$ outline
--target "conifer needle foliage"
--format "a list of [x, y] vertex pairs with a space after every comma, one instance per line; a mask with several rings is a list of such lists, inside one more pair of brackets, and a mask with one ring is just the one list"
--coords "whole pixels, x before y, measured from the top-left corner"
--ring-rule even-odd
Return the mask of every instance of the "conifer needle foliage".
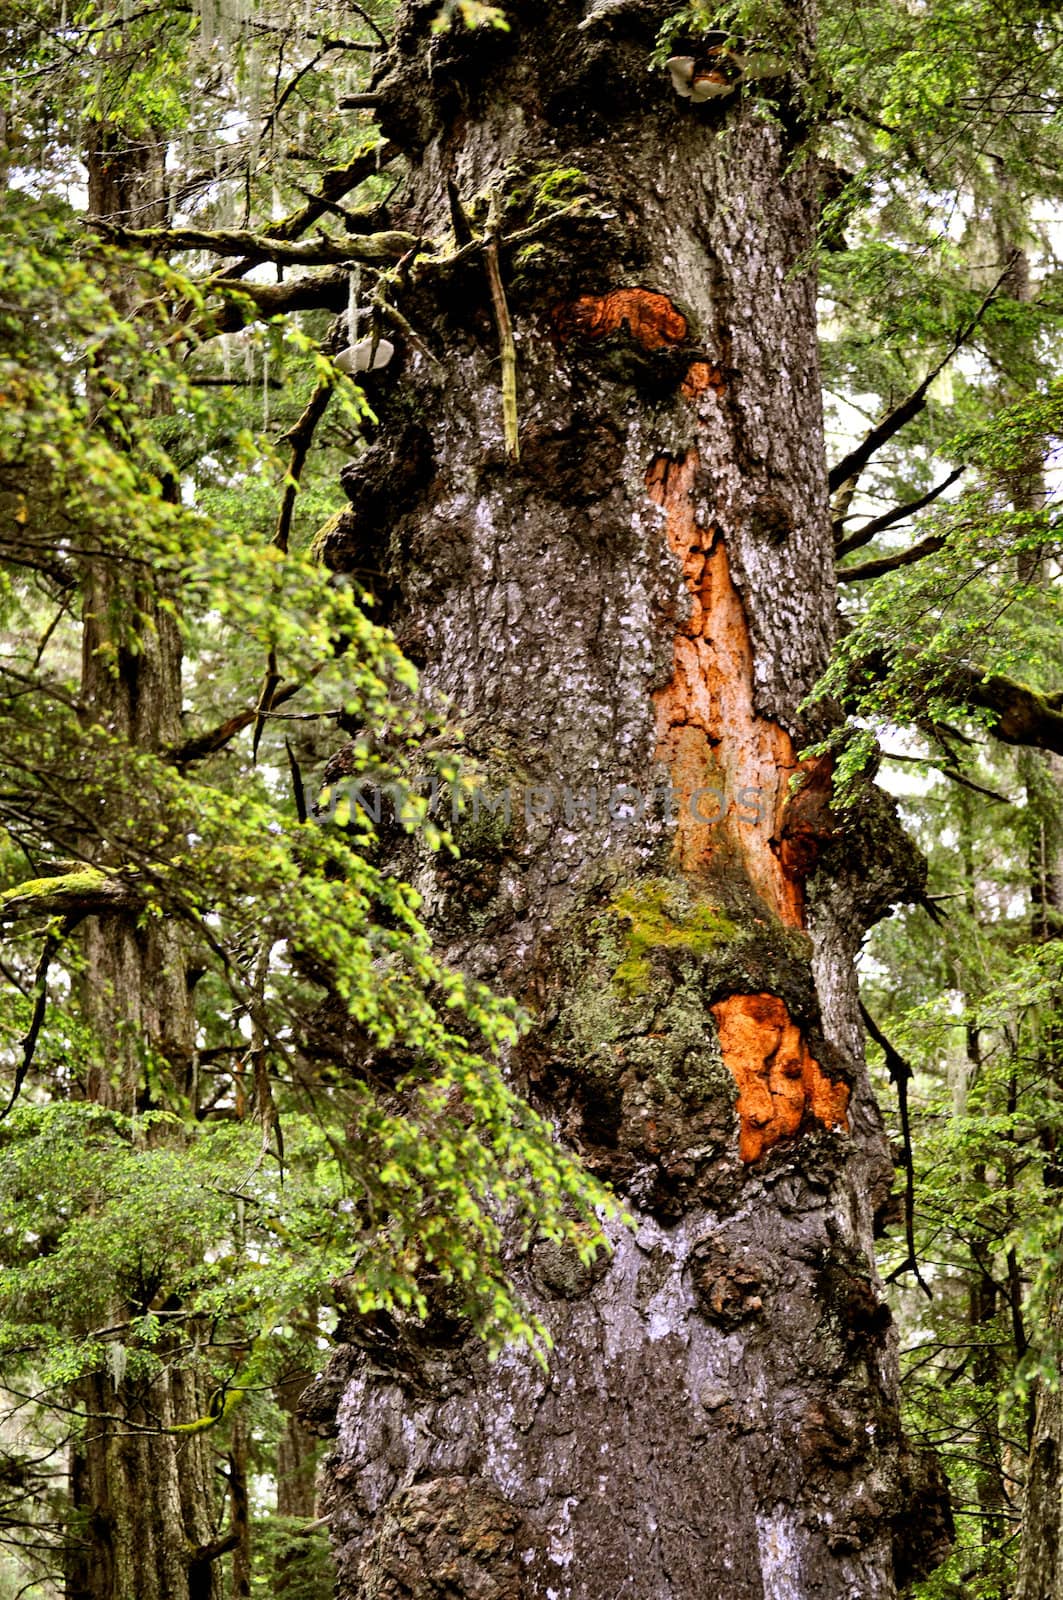
[[[508, 1085], [503, 1064], [523, 1028], [518, 1011], [434, 954], [415, 890], [388, 870], [370, 817], [323, 784], [310, 747], [304, 774], [293, 757], [303, 730], [347, 730], [345, 779], [370, 778], [392, 796], [394, 823], [427, 851], [453, 848], [425, 795], [462, 796], [474, 780], [460, 761], [460, 732], [420, 694], [416, 674], [353, 585], [336, 580], [313, 559], [307, 528], [282, 549], [271, 534], [289, 463], [234, 387], [201, 385], [200, 290], [162, 262], [86, 240], [68, 207], [11, 191], [0, 226], [0, 913], [7, 935], [0, 992], [0, 1352], [12, 1409], [46, 1441], [93, 1424], [78, 1408], [79, 1381], [103, 1372], [143, 1401], [131, 1428], [157, 1429], [152, 1383], [186, 1363], [214, 1395], [202, 1416], [177, 1428], [225, 1429], [236, 1405], [255, 1406], [286, 1373], [319, 1365], [341, 1309], [417, 1323], [438, 1315], [475, 1329], [492, 1344], [541, 1337], [508, 1284], [514, 1254], [544, 1236], [592, 1257], [611, 1201], [556, 1144], [552, 1131]], [[120, 916], [143, 942], [155, 928], [175, 932], [194, 987], [195, 1048], [178, 1061], [136, 1019], [101, 1033], [87, 979], [84, 930]], [[173, 745], [140, 740], [84, 693], [88, 586], [108, 609], [90, 672], [118, 695], [126, 673], [175, 635], [184, 660], [181, 738]], [[367, 401], [301, 334], [276, 332], [273, 364], [290, 385], [289, 412], [324, 387], [339, 428], [358, 428]], [[266, 663], [295, 718], [266, 717], [255, 756], [250, 745]]]

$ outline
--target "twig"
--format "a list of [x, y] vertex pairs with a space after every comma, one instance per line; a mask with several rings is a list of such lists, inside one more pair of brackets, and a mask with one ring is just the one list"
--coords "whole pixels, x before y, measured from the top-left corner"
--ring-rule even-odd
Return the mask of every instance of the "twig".
[[294, 799], [299, 824], [305, 824], [308, 819], [306, 800], [306, 793], [300, 766], [288, 737], [286, 736], [284, 742], [288, 761]]
[[[221, 751], [236, 736], [255, 721], [258, 710], [258, 706], [242, 710], [215, 727], [186, 741], [181, 745], [163, 753], [162, 758], [167, 764], [182, 767]], [[271, 704], [274, 708], [290, 699], [302, 685], [298, 683], [290, 683], [277, 689], [272, 698]]]
[[499, 268], [498, 241], [500, 222], [500, 205], [497, 190], [492, 194], [488, 235], [484, 248], [484, 259], [491, 292], [493, 310], [499, 342], [501, 364], [503, 417], [506, 452], [512, 461], [519, 462], [519, 451], [516, 371], [516, 352], [512, 326]]
[[905, 1227], [906, 1231], [907, 1257], [889, 1276], [886, 1281], [893, 1282], [906, 1271], [912, 1271], [919, 1286], [929, 1299], [933, 1298], [932, 1292], [921, 1275], [917, 1258], [914, 1234], [914, 1165], [910, 1129], [907, 1089], [909, 1080], [914, 1076], [912, 1069], [882, 1032], [861, 999], [859, 1003], [861, 1017], [870, 1036], [883, 1051], [890, 1077], [896, 1088], [903, 1141], [906, 1181]]
[[378, 40], [383, 47], [390, 48], [391, 42], [366, 10], [354, 0], [347, 0], [346, 9], [354, 12], [376, 35]]
[[[586, 217], [585, 198], [581, 196], [569, 204], [510, 234], [497, 234], [498, 245], [508, 250], [537, 240], [557, 222], [578, 214]], [[431, 262], [419, 262], [418, 271], [422, 273], [427, 269], [443, 271], [454, 267], [478, 251], [484, 249], [490, 241], [490, 232], [487, 238], [470, 233], [469, 239], [450, 255], [432, 258]]]
[[[932, 767], [960, 785], [995, 802], [1011, 805], [1015, 803], [1010, 798], [973, 781], [953, 766], [946, 766], [927, 757], [892, 753], [882, 750], [882, 759], [892, 761]], [[950, 897], [937, 895], [936, 899]]]

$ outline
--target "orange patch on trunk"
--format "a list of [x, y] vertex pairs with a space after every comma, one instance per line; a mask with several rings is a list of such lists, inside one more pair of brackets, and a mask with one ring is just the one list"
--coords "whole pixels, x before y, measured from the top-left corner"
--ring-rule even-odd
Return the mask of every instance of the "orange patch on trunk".
[[720, 394], [726, 387], [723, 375], [717, 367], [706, 361], [696, 361], [691, 364], [681, 385], [681, 392], [686, 399], [695, 400], [708, 389], [712, 389], [716, 394]]
[[740, 1122], [739, 1155], [744, 1162], [753, 1162], [780, 1139], [797, 1135], [808, 1116], [829, 1128], [847, 1129], [848, 1085], [828, 1079], [810, 1053], [798, 1027], [791, 1019], [783, 1001], [775, 996], [766, 993], [730, 996], [712, 1007], [725, 1064], [734, 1076], [739, 1092], [737, 1106]]
[[590, 340], [598, 340], [623, 330], [646, 350], [657, 350], [683, 342], [687, 334], [687, 321], [666, 296], [640, 288], [612, 290], [601, 296], [582, 296], [573, 301], [555, 307], [552, 315], [555, 326], [561, 338], [581, 337]]
[[[688, 335], [688, 322], [666, 295], [640, 288], [615, 289], [599, 296], [586, 295], [553, 307], [552, 318], [556, 332], [563, 341], [575, 337], [594, 342], [623, 331], [646, 351], [655, 351], [682, 344]], [[694, 401], [709, 388], [720, 394], [726, 385], [719, 368], [704, 359], [691, 362], [680, 387], [684, 398]]]
[[730, 575], [726, 548], [718, 532], [699, 528], [692, 503], [699, 458], [692, 450], [681, 460], [658, 458], [647, 475], [647, 492], [665, 512], [666, 537], [681, 566], [691, 603], [688, 618], [679, 625], [674, 644], [674, 670], [670, 682], [655, 695], [657, 718], [656, 758], [669, 768], [678, 811], [675, 853], [680, 866], [688, 871], [731, 864], [740, 866], [761, 897], [789, 927], [804, 927], [804, 895], [800, 873], [787, 870], [772, 846], [780, 835], [790, 776], [799, 768], [792, 740], [782, 727], [754, 713], [752, 681], [753, 655], [744, 605]]

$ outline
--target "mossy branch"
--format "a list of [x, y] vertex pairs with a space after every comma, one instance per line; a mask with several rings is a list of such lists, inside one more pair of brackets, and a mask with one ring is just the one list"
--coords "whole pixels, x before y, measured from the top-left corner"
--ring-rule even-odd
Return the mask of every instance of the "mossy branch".
[[0, 922], [16, 921], [26, 916], [89, 915], [142, 909], [144, 902], [143, 895], [133, 879], [109, 876], [100, 869], [86, 867], [73, 872], [25, 881], [0, 894]]
[[212, 1398], [217, 1401], [206, 1416], [195, 1419], [188, 1423], [171, 1425], [167, 1432], [177, 1435], [193, 1435], [209, 1431], [228, 1418], [244, 1396], [245, 1390], [239, 1387], [233, 1387]]
[[316, 239], [301, 244], [245, 230], [168, 229], [164, 228], [134, 229], [117, 228], [95, 218], [92, 224], [104, 236], [123, 247], [147, 249], [154, 252], [201, 251], [216, 255], [247, 258], [254, 261], [298, 265], [340, 265], [351, 261], [375, 265], [392, 265], [420, 243], [415, 235], [397, 230], [334, 239], [322, 233]]
[[[222, 272], [198, 282], [204, 294], [224, 296], [225, 306], [213, 309], [204, 320], [210, 333], [234, 332], [252, 322], [303, 310], [324, 309], [341, 312], [347, 308], [349, 273], [337, 265], [330, 270], [299, 277], [278, 285], [236, 281]], [[501, 235], [494, 241], [498, 249], [512, 250], [538, 239], [558, 222], [578, 215], [583, 221], [592, 218], [582, 198], [515, 232]], [[419, 255], [411, 273], [414, 279], [447, 274], [475, 253], [489, 248], [491, 242], [478, 235], [448, 255]], [[383, 305], [383, 316], [418, 347], [424, 349], [404, 318], [391, 305]], [[337, 262], [367, 261], [366, 257], [345, 243]], [[401, 254], [368, 264], [389, 266], [401, 259]], [[273, 240], [264, 235], [252, 235], [273, 249]], [[392, 239], [406, 236], [391, 234]]]
[[1025, 684], [995, 673], [981, 675], [976, 668], [956, 669], [948, 686], [971, 707], [986, 710], [991, 713], [990, 732], [1004, 743], [1044, 749], [1063, 755], [1063, 692], [1042, 693]]

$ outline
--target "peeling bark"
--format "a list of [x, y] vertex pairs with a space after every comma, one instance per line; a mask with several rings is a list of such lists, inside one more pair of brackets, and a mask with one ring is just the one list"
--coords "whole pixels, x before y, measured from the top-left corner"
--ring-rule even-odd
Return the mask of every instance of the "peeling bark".
[[[403, 311], [446, 360], [407, 348], [373, 396], [380, 438], [343, 476], [352, 507], [321, 534], [321, 555], [334, 569], [371, 572], [381, 610], [433, 689], [453, 700], [485, 772], [485, 795], [455, 824], [463, 858], [445, 864], [396, 839], [395, 864], [413, 876], [447, 957], [516, 994], [536, 1016], [511, 1069], [589, 1166], [617, 1185], [637, 1220], [593, 1270], [540, 1241], [510, 1266], [555, 1341], [547, 1371], [516, 1350], [492, 1364], [460, 1335], [345, 1316], [332, 1365], [303, 1399], [308, 1423], [336, 1440], [323, 1480], [343, 1596], [522, 1596], [560, 1600], [888, 1597], [896, 1592], [891, 1530], [903, 1522], [909, 1490], [897, 1412], [895, 1347], [871, 1261], [872, 1225], [892, 1181], [890, 1160], [864, 1066], [852, 959], [866, 926], [920, 877], [884, 799], [874, 797], [842, 828], [830, 812], [830, 770], [797, 760], [810, 734], [798, 709], [826, 662], [834, 621], [833, 558], [817, 373], [814, 283], [800, 267], [813, 236], [814, 166], [792, 159], [801, 131], [783, 85], [769, 119], [744, 91], [703, 105], [676, 96], [668, 73], [646, 70], [662, 9], [634, 3], [599, 21], [555, 4], [510, 7], [511, 34], [430, 36], [431, 4], [401, 13], [396, 56], [377, 88], [384, 133], [412, 156], [413, 174], [395, 225], [446, 230], [451, 184], [471, 214], [477, 197], [499, 192], [517, 217], [563, 173], [588, 203], [531, 256], [500, 254], [517, 349], [520, 463], [506, 459], [497, 341], [484, 276], [475, 262], [415, 285]], [[812, 19], [791, 8], [799, 40]], [[942, 1553], [936, 1534], [915, 1564]]]

